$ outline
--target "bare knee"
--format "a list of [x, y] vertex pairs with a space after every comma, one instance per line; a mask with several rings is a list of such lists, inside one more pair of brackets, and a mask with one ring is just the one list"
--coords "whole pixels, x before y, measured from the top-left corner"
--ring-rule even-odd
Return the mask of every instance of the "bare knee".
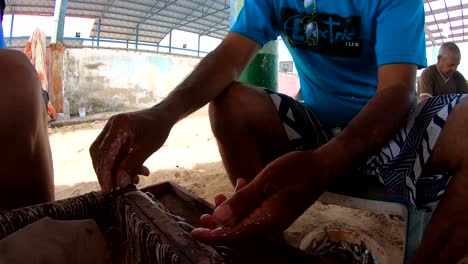
[[[32, 93], [31, 95], [39, 94], [40, 90], [34, 88], [41, 87], [40, 81], [37, 73], [35, 69], [28, 59], [25, 54], [19, 51], [6, 49], [0, 49], [0, 75], [2, 82], [2, 93], [5, 92], [9, 93], [9, 95], [18, 94], [24, 94], [24, 92]], [[18, 90], [18, 88], [21, 84], [22, 88]], [[5, 89], [9, 89], [6, 92]]]
[[235, 107], [240, 105], [242, 98], [243, 94], [245, 97], [245, 87], [241, 83], [237, 82], [233, 82], [217, 97], [209, 104], [209, 111], [210, 119], [214, 119], [219, 118], [220, 115], [224, 117], [228, 114], [230, 114], [235, 111]]
[[41, 93], [42, 88], [36, 71], [24, 54], [14, 50], [0, 50], [0, 80], [2, 80], [2, 102], [0, 106], [0, 138], [2, 142], [2, 151], [0, 155], [0, 165], [2, 169], [0, 176], [0, 208], [11, 208], [49, 201], [53, 199], [53, 181], [52, 160], [47, 130], [47, 117]]
[[238, 82], [233, 82], [217, 97], [209, 104], [209, 115], [212, 126], [213, 132], [216, 132], [217, 128], [236, 125], [239, 122], [244, 122], [247, 120], [252, 120], [259, 116], [263, 112], [267, 111], [276, 113], [272, 107], [272, 103], [267, 94], [262, 88], [252, 86]]

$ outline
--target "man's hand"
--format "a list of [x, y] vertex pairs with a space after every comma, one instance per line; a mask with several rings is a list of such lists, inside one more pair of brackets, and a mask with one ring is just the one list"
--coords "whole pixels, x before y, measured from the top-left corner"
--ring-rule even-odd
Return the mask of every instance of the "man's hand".
[[212, 215], [205, 215], [201, 217], [200, 222], [201, 228], [194, 229], [191, 234], [196, 239], [209, 244], [232, 244], [252, 236], [266, 236], [276, 234], [285, 230], [305, 211], [336, 178], [335, 171], [330, 160], [316, 152], [310, 151], [306, 152], [292, 152], [281, 157], [272, 162], [256, 176], [252, 182], [248, 184], [242, 179], [238, 180], [235, 193], [228, 199], [222, 196], [215, 197], [215, 202], [217, 206]]
[[163, 145], [167, 138], [174, 121], [170, 120], [167, 116], [158, 111], [156, 107], [144, 110], [130, 113], [120, 114], [112, 117], [108, 122], [101, 133], [90, 147], [90, 152], [94, 168], [103, 192], [108, 192], [117, 187], [125, 187], [130, 183], [138, 183], [139, 179], [138, 175], [149, 175], [149, 169], [142, 165], [145, 160]]

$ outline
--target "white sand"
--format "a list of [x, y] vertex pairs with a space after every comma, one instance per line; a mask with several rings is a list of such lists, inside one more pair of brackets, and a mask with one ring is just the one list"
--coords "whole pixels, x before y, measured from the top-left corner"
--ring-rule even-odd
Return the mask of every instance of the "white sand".
[[[161, 181], [170, 180], [176, 182], [194, 194], [211, 202], [214, 195], [221, 193], [230, 194], [233, 189], [226, 176], [217, 147], [216, 142], [211, 132], [206, 107], [180, 122], [173, 129], [167, 141], [162, 148], [148, 159], [145, 163], [153, 173], [147, 178], [142, 178], [139, 187], [150, 185]], [[61, 199], [81, 194], [99, 189], [89, 155], [88, 149], [106, 122], [96, 122], [59, 128], [51, 128], [49, 132], [54, 162], [56, 193], [56, 198]], [[289, 240], [297, 246], [303, 236], [312, 230], [326, 226], [335, 227], [341, 227], [364, 233], [373, 238], [384, 247], [391, 259], [401, 259], [403, 247], [404, 227], [401, 218], [385, 215], [378, 215], [367, 212], [317, 203], [292, 225], [287, 234]]]

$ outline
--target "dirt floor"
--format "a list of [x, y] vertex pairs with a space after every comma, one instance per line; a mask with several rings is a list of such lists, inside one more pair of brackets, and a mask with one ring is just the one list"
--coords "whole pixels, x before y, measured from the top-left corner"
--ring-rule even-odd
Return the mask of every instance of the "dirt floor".
[[[145, 186], [168, 180], [176, 182], [197, 196], [212, 202], [215, 195], [219, 193], [230, 194], [233, 189], [228, 180], [218, 151], [216, 142], [211, 132], [206, 109], [203, 109], [183, 120], [174, 127], [167, 141], [161, 149], [147, 160], [145, 164], [152, 172], [150, 176], [142, 178], [139, 187]], [[316, 229], [326, 227], [340, 227], [363, 233], [372, 238], [384, 248], [392, 263], [399, 263], [403, 255], [404, 223], [400, 217], [378, 214], [330, 205], [325, 205], [317, 202], [287, 230], [288, 241], [297, 246], [306, 234]], [[56, 193], [56, 199], [63, 199], [99, 189], [95, 174], [92, 167], [88, 149], [105, 124], [102, 120], [94, 122], [48, 129], [50, 138], [54, 162]]]

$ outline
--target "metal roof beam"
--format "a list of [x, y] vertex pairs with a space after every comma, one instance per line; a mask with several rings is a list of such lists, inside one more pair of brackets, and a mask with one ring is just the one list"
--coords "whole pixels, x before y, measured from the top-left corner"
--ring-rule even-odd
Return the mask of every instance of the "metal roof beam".
[[445, 8], [435, 9], [432, 10], [432, 13], [431, 12], [431, 11], [426, 11], [425, 14], [426, 16], [430, 16], [432, 14], [437, 14], [453, 11], [461, 10], [462, 9], [466, 9], [468, 8], [468, 4], [464, 4], [462, 5], [458, 5]]
[[[464, 25], [462, 25], [458, 26], [450, 27], [450, 30], [455, 31], [453, 30], [457, 30], [464, 29]], [[441, 30], [430, 30], [428, 27], [426, 30], [426, 34], [428, 30], [430, 32], [433, 34], [437, 34], [441, 32]]]
[[156, 14], [157, 14], [166, 8], [172, 3], [174, 3], [178, 0], [173, 0], [173, 2], [169, 2], [169, 4], [165, 3], [163, 7], [162, 8], [158, 8], [156, 12], [153, 12], [153, 11], [157, 5], [157, 2], [152, 6], [150, 10], [146, 13], [144, 17], [140, 18], [140, 19], [139, 23], [138, 21], [136, 27], [134, 28], [132, 34], [127, 38], [129, 39], [133, 36], [131, 35], [135, 35], [139, 29], [139, 26], [143, 23], [147, 21], [148, 19]]
[[[129, 13], [112, 11], [108, 11], [110, 5], [106, 5], [98, 3], [91, 3], [77, 0], [74, 1], [70, 1], [70, 3], [74, 3], [92, 5], [97, 5], [103, 7], [104, 11], [107, 8], [106, 12], [90, 8], [75, 8], [69, 6], [68, 10], [72, 10], [88, 12], [94, 12], [98, 13], [101, 12], [101, 18], [107, 18], [106, 16], [102, 17], [102, 13], [106, 13], [124, 16], [128, 16]], [[215, 21], [208, 18], [209, 16], [214, 17], [220, 17], [215, 15], [221, 10], [217, 10], [217, 11], [207, 14], [204, 16], [198, 17], [190, 21], [192, 23], [196, 23], [200, 25], [207, 26], [211, 26], [197, 22], [200, 18], [204, 18], [208, 21], [214, 24], [218, 24], [220, 21]], [[53, 9], [55, 6], [50, 6], [28, 5], [15, 5], [22, 7], [49, 8]], [[129, 10], [137, 12], [144, 13], [144, 11], [137, 9], [125, 7], [117, 6], [114, 5], [113, 7], [125, 10]], [[180, 17], [171, 16], [166, 14], [159, 14], [161, 17], [165, 17], [177, 20], [180, 20]], [[168, 22], [158, 19], [154, 18], [150, 18], [146, 20], [151, 20], [157, 22]], [[221, 19], [225, 21], [225, 18]], [[169, 12], [174, 12], [173, 10]], [[172, 23], [176, 24], [173, 21]], [[113, 0], [110, 2], [115, 1]], [[179, 13], [182, 14], [184, 13]]]
[[50, 8], [54, 9], [56, 7], [53, 5], [36, 5], [20, 4], [11, 4], [11, 2], [10, 1], [10, 5], [11, 7], [9, 8], [17, 7], [20, 8]]
[[434, 37], [434, 40], [442, 40], [447, 39], [449, 38], [464, 37], [468, 34], [465, 33], [460, 33], [456, 34], [452, 34], [450, 35], [446, 38], [444, 36], [440, 36]]
[[[195, 19], [194, 19], [186, 22], [180, 25], [179, 27], [184, 26], [188, 24], [192, 23], [205, 17], [200, 17]], [[217, 13], [222, 11], [223, 10], [219, 10], [212, 13]], [[207, 14], [207, 16], [213, 14], [211, 13], [209, 14]], [[176, 29], [178, 28], [173, 28]]]
[[102, 18], [111, 6], [113, 6], [113, 5], [115, 1], [116, 0], [108, 0], [100, 16], [98, 17]]
[[425, 25], [425, 32], [427, 35], [432, 44], [432, 45], [436, 45], [436, 43], [431, 31], [429, 29], [427, 25]]
[[[120, 32], [111, 30], [101, 30], [101, 40], [102, 39], [106, 37], [102, 37], [103, 34], [112, 34], [128, 36], [126, 35], [128, 34]], [[146, 35], [147, 34], [141, 35], [143, 34], [139, 34], [139, 37], [153, 38], [153, 39], [156, 38], [162, 39], [164, 37], [162, 36]], [[122, 39], [126, 40], [128, 39], [124, 38]], [[133, 37], [135, 37], [134, 35]]]
[[8, 7], [9, 7], [12, 14], [16, 14], [15, 13], [12, 2], [14, 0], [7, 0], [6, 3]]
[[225, 30], [230, 28], [230, 26], [225, 27], [221, 28], [220, 28], [212, 30], [211, 30], [204, 32], [201, 34], [199, 35], [208, 35], [212, 33], [219, 32], [217, 31]]
[[205, 6], [207, 7], [206, 12], [208, 12], [212, 7], [215, 2], [213, 1], [211, 1], [211, 5], [210, 6], [206, 6], [205, 3], [208, 1], [206, 0], [204, 0], [206, 1], [202, 3], [203, 7], [202, 5], [202, 15], [206, 14], [205, 13], [203, 6]]
[[[149, 32], [163, 34], [167, 34], [167, 31], [164, 31], [152, 30], [139, 28], [139, 32], [146, 31], [144, 32]], [[134, 30], [134, 27], [131, 27], [121, 26], [119, 24], [118, 28], [121, 29]], [[106, 24], [101, 23], [101, 30], [103, 26], [104, 27], [109, 27], [114, 28], [115, 26], [116, 25]]]
[[[134, 2], [130, 0], [120, 0], [118, 1], [134, 5], [139, 5], [147, 7], [151, 7], [152, 5], [142, 3], [138, 2]], [[176, 2], [172, 3], [171, 6], [173, 6], [187, 9], [187, 7], [186, 5], [182, 5]], [[183, 0], [194, 4], [198, 4], [198, 2], [197, 1], [189, 0]], [[230, 8], [229, 4], [228, 6], [224, 5], [225, 7], [222, 9], [215, 9], [218, 10], [226, 10]], [[212, 15], [215, 17], [220, 19], [224, 19], [226, 18], [222, 16]], [[114, 5], [114, 7], [116, 7], [125, 9], [128, 7], [123, 7]], [[79, 1], [73, 1], [76, 2], [81, 2]], [[217, 2], [217, 3], [222, 4], [222, 3]]]
[[450, 20], [448, 18], [446, 19], [437, 20], [429, 22], [426, 22], [427, 27], [428, 26], [447, 23], [449, 22], [453, 22], [461, 20], [463, 20], [466, 18], [463, 16], [458, 16], [456, 17], [451, 17]]
[[[160, 19], [154, 18], [150, 18], [145, 21], [150, 21], [159, 23], [176, 24], [175, 22], [170, 22]], [[211, 25], [204, 24], [197, 21], [195, 20], [198, 20], [204, 17], [198, 17], [198, 18], [191, 20], [190, 19], [190, 23], [193, 23], [198, 25], [207, 27], [211, 27]], [[114, 15], [116, 15], [124, 17], [130, 17], [127, 13], [123, 13], [112, 11], [107, 11], [106, 13]], [[79, 9], [68, 9], [71, 10], [77, 10], [91, 12], [100, 12], [90, 8], [81, 8]], [[137, 23], [138, 25], [138, 20], [128, 20], [130, 19], [128, 19], [120, 18], [115, 20], [120, 20], [125, 21], [131, 23]], [[176, 20], [180, 20], [180, 18], [160, 14], [162, 18], [163, 17], [167, 17]], [[146, 24], [151, 25], [158, 26], [157, 24], [144, 22], [140, 24]], [[219, 24], [219, 21], [209, 21], [214, 24]], [[111, 18], [106, 16], [101, 19], [111, 19]], [[176, 29], [175, 26], [174, 29]]]
[[192, 13], [196, 11], [199, 9], [198, 8], [202, 7], [202, 15], [203, 13], [203, 8], [204, 4], [209, 0], [205, 0], [202, 4], [201, 2], [200, 4], [197, 8], [197, 9], [193, 9], [190, 13], [186, 14], [183, 18], [180, 19], [178, 23], [174, 26], [174, 28], [178, 28], [182, 21], [183, 21], [192, 14], [194, 14]]

